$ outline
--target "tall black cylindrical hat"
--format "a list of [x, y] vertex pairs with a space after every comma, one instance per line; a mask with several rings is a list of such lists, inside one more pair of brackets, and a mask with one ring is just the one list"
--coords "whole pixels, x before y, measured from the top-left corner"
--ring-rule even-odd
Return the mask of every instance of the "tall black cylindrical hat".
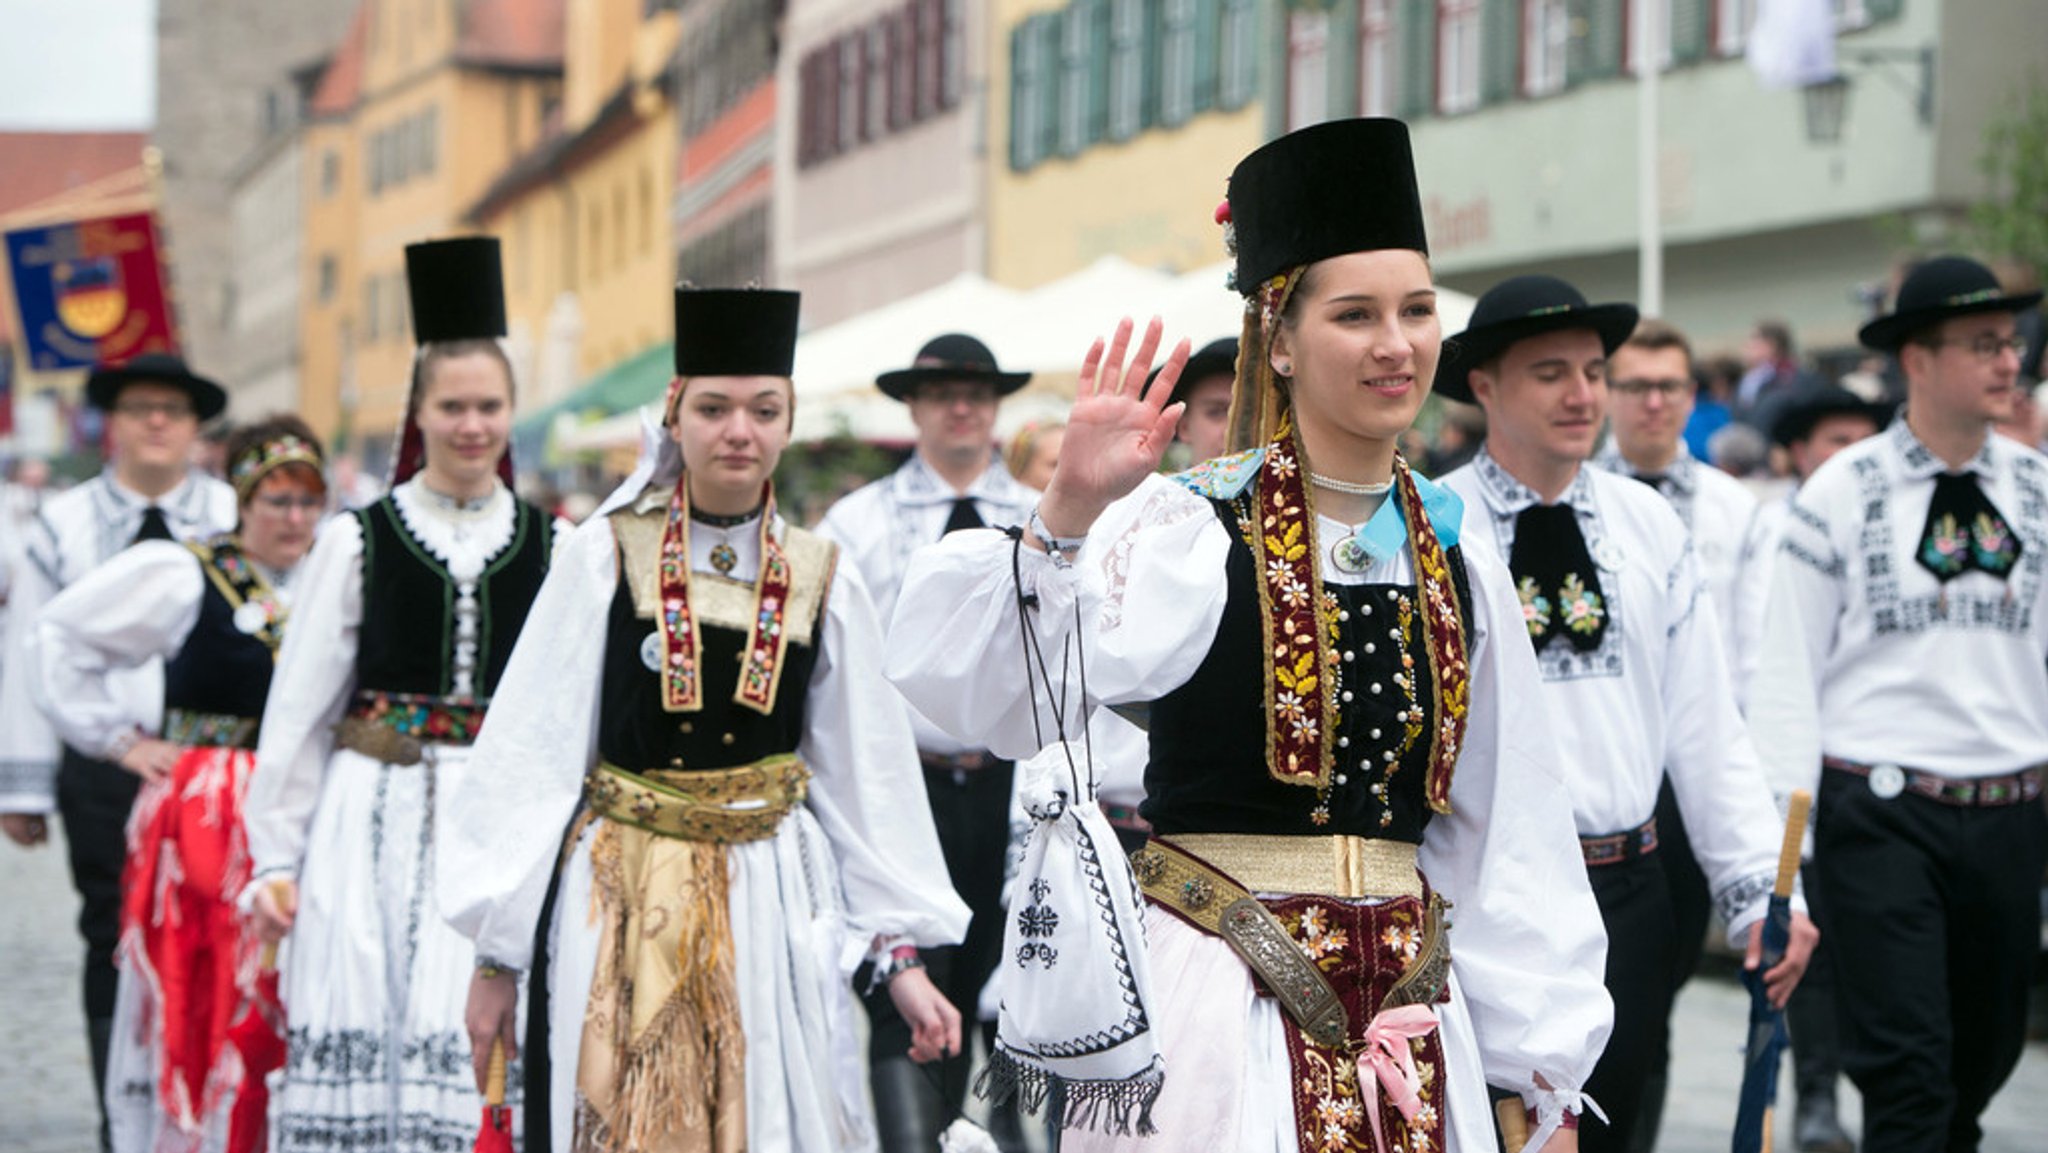
[[674, 361], [677, 376], [792, 376], [797, 337], [800, 294], [792, 291], [757, 289], [701, 289], [679, 286], [674, 293], [675, 344]]
[[499, 240], [489, 236], [471, 236], [428, 241], [406, 246], [405, 253], [414, 335], [417, 344], [473, 339], [503, 338], [508, 333]]
[[1227, 209], [1236, 259], [1235, 284], [1239, 292], [1250, 295], [1265, 280], [1297, 266], [1348, 253], [1402, 248], [1427, 253], [1425, 224], [1407, 125], [1395, 119], [1366, 118], [1326, 122], [1290, 133], [1245, 156], [1230, 176]]

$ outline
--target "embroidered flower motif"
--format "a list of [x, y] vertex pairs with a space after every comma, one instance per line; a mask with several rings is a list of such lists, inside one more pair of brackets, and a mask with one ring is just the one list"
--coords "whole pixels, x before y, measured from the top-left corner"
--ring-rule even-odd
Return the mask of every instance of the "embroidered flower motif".
[[1922, 545], [1921, 559], [1926, 565], [1945, 574], [1960, 573], [1964, 567], [1965, 557], [1971, 541], [1952, 514], [1944, 514], [1938, 519]]
[[1298, 468], [1297, 463], [1290, 453], [1279, 451], [1275, 451], [1270, 454], [1267, 466], [1272, 469], [1277, 477], [1284, 479], [1293, 478]]
[[1279, 595], [1283, 602], [1291, 607], [1299, 608], [1308, 605], [1312, 595], [1306, 583], [1297, 578], [1290, 576], [1279, 587]]
[[2002, 519], [1981, 511], [1975, 519], [1973, 527], [1973, 549], [1978, 567], [1995, 574], [2007, 572], [2017, 558], [2016, 542], [2008, 526]]
[[1275, 695], [1274, 704], [1276, 715], [1282, 720], [1293, 724], [1305, 718], [1305, 704], [1301, 696], [1294, 692], [1282, 690]]
[[1321, 730], [1319, 724], [1315, 718], [1307, 717], [1295, 718], [1290, 723], [1290, 732], [1295, 739], [1304, 743], [1314, 741]]
[[1381, 942], [1394, 957], [1404, 962], [1412, 962], [1419, 954], [1422, 941], [1422, 934], [1419, 928], [1411, 925], [1390, 925], [1382, 933]]
[[1565, 626], [1572, 631], [1589, 636], [1600, 628], [1605, 616], [1604, 604], [1599, 594], [1589, 591], [1577, 573], [1567, 575], [1559, 591]]
[[1525, 624], [1532, 639], [1540, 639], [1550, 626], [1552, 609], [1551, 601], [1540, 592], [1533, 577], [1523, 576], [1518, 584], [1517, 592], [1522, 608]]

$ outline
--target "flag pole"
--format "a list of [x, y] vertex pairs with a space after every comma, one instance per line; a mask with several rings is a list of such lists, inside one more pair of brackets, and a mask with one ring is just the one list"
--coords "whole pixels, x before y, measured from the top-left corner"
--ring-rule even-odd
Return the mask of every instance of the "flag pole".
[[1645, 317], [1663, 316], [1664, 277], [1659, 160], [1659, 125], [1663, 0], [1632, 0], [1631, 25], [1637, 69], [1637, 183], [1639, 248], [1637, 305]]

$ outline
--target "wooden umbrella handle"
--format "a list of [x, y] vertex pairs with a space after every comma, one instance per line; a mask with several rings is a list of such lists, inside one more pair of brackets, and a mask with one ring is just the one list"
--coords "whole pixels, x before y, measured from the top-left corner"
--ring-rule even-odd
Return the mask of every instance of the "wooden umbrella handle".
[[[280, 942], [271, 941], [264, 943], [259, 960], [261, 969], [265, 971], [275, 971]], [[291, 891], [290, 883], [282, 878], [271, 882], [267, 887], [274, 902], [281, 906]]]
[[506, 1084], [506, 1058], [503, 1038], [495, 1038], [492, 1043], [492, 1048], [487, 1068], [485, 1094], [487, 1105], [493, 1107], [503, 1106]]
[[1530, 1136], [1526, 1111], [1522, 1101], [1518, 1096], [1500, 1100], [1496, 1104], [1496, 1117], [1500, 1132], [1503, 1146], [1507, 1153], [1523, 1153]]
[[1802, 847], [1813, 797], [1809, 791], [1800, 788], [1790, 794], [1774, 892], [1777, 897], [1788, 898], [1792, 895], [1800, 864]]

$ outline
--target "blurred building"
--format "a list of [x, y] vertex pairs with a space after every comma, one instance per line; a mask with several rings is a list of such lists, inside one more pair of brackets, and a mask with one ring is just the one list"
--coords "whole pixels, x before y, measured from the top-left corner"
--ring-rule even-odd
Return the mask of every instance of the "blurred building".
[[684, 0], [677, 91], [681, 125], [681, 143], [674, 203], [679, 277], [705, 288], [773, 284], [774, 275], [770, 241], [772, 204], [774, 200], [777, 48], [785, 5], [783, 0]]
[[[276, 0], [157, 0], [157, 120], [150, 136], [163, 155], [162, 221], [182, 344], [189, 359], [203, 370], [222, 374], [233, 392], [242, 384], [230, 374], [230, 345], [238, 300], [232, 280], [235, 222], [227, 208], [235, 179], [255, 148], [290, 121], [292, 97], [280, 73], [329, 53], [351, 16], [345, 3], [281, 3]], [[446, 5], [406, 0], [383, 6], [408, 9]]]
[[372, 443], [383, 444], [402, 418], [414, 346], [408, 314], [403, 248], [414, 241], [469, 232], [468, 213], [517, 158], [531, 152], [563, 110], [564, 0], [463, 0], [457, 3], [362, 0], [346, 38], [319, 72], [302, 141], [303, 213], [301, 368], [302, 410], [321, 432], [344, 429]]
[[[1260, 0], [1000, 0], [995, 4], [996, 42], [990, 64], [989, 242], [987, 275], [1015, 287], [1037, 287], [1112, 253], [1144, 266], [1182, 273], [1226, 258], [1214, 213], [1236, 160], [1263, 142], [1267, 130], [1260, 64], [1266, 53]], [[1191, 334], [1199, 342], [1219, 334]]]
[[945, 282], [963, 271], [982, 272], [988, 248], [984, 161], [987, 153], [986, 85], [991, 5], [960, 0], [791, 0], [787, 7], [776, 84], [775, 197], [770, 241], [778, 286], [801, 290], [806, 326], [826, 325]]
[[[1757, 0], [1674, 0], [1666, 5], [1656, 169], [1665, 246], [1665, 314], [1709, 347], [1733, 348], [1759, 316], [1785, 317], [1808, 347], [1849, 346], [1874, 294], [1885, 289], [1897, 260], [1954, 242], [1951, 226], [1986, 187], [1977, 165], [1985, 124], [2041, 62], [2040, 5], [2023, 0], [1835, 0], [1838, 65], [1848, 85], [1823, 92], [1764, 89], [1743, 59]], [[1521, 272], [1544, 271], [1570, 278], [1596, 300], [1637, 296], [1637, 62], [1623, 0], [1340, 0], [1288, 9], [1274, 34], [1275, 70], [1268, 133], [1357, 113], [1401, 115], [1412, 123], [1436, 269], [1445, 284], [1474, 293]], [[1847, 93], [1838, 139], [1827, 140], [1828, 96]]]
[[276, 412], [299, 412], [303, 404], [299, 385], [304, 227], [303, 129], [317, 85], [327, 68], [325, 61], [306, 66], [278, 79], [265, 96], [271, 114], [265, 137], [227, 176], [230, 239], [223, 358], [217, 370], [234, 395], [230, 419], [255, 420]]
[[522, 412], [534, 413], [568, 396], [594, 375], [646, 352], [669, 338], [675, 253], [670, 214], [677, 146], [673, 99], [678, 18], [666, 5], [640, 0], [567, 0], [561, 105], [538, 141], [509, 162], [462, 211], [467, 228], [497, 235], [503, 240], [511, 339], [524, 390], [519, 399]]

